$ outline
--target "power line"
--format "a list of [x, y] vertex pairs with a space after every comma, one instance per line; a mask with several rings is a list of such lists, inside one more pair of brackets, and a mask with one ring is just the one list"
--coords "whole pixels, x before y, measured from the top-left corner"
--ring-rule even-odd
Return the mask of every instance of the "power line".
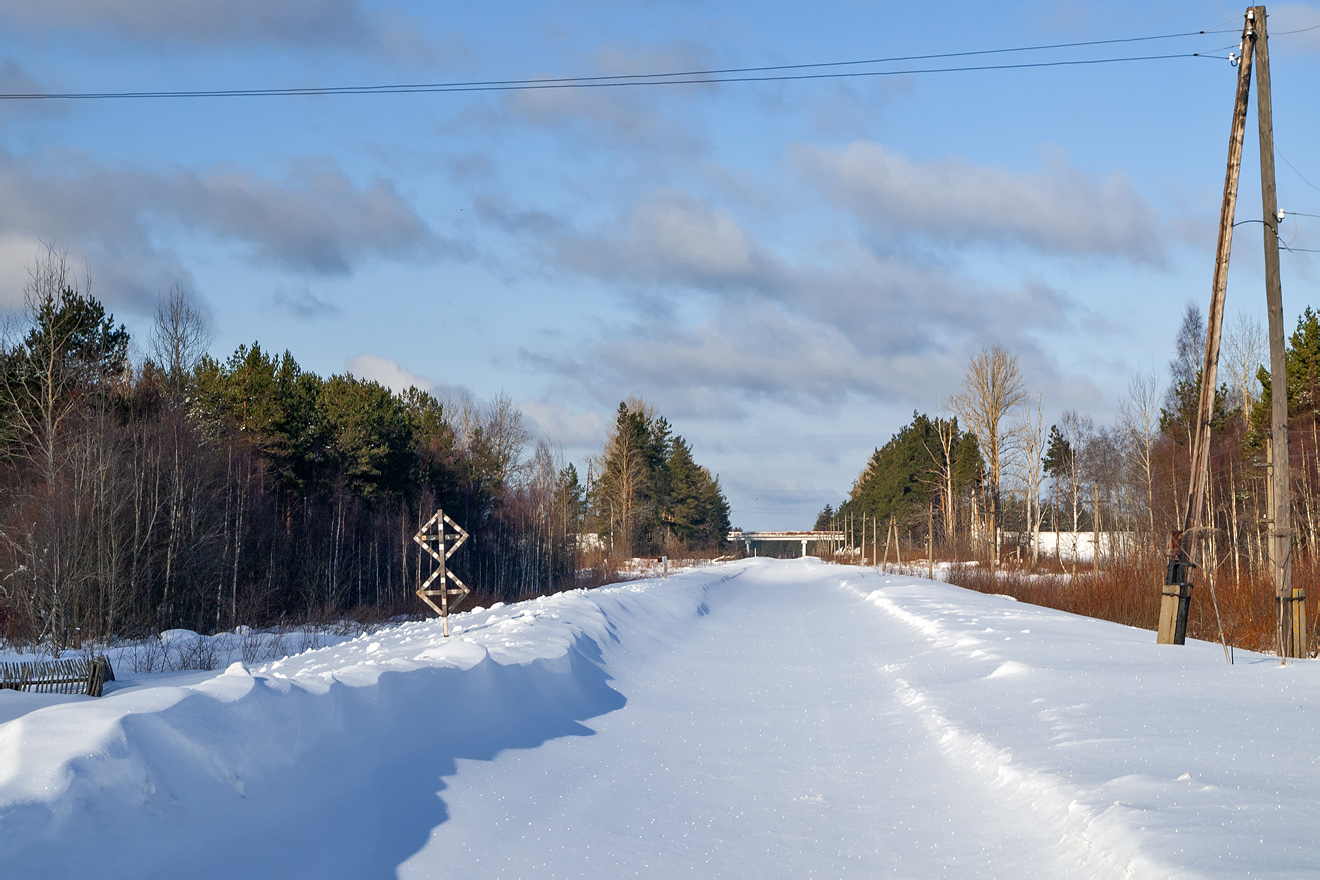
[[1297, 168], [1294, 164], [1289, 161], [1282, 153], [1278, 151], [1276, 146], [1276, 153], [1297, 175], [1303, 182], [1314, 189], [1320, 189], [1320, 186], [1317, 186], [1309, 181]]
[[1275, 36], [1290, 35], [1312, 31], [1320, 28], [1320, 24], [1315, 25], [1290, 31], [1282, 32], [1277, 32], [1269, 36]]
[[504, 83], [447, 83], [383, 86], [314, 87], [305, 88], [130, 92], [0, 94], [0, 100], [185, 99], [190, 98], [311, 96], [526, 91], [532, 90], [596, 88], [790, 81], [1027, 69], [1092, 65], [1194, 58], [1221, 60], [1216, 56], [1199, 53], [1170, 54], [975, 66], [760, 76], [716, 77], [606, 81], [524, 81]]
[[704, 84], [800, 80], [1022, 69], [1160, 60], [1210, 56], [1205, 53], [1185, 53], [1044, 62], [894, 70], [799, 73], [791, 72], [824, 69], [1090, 47], [1183, 38], [1225, 33], [1212, 29], [1178, 33], [943, 53], [935, 53], [854, 60], [746, 67], [717, 68], [656, 73], [471, 81], [313, 87], [189, 90], [155, 90], [104, 92], [0, 93], [0, 100], [82, 100], [346, 95], [508, 91], [547, 89], [619, 87], [626, 86]]

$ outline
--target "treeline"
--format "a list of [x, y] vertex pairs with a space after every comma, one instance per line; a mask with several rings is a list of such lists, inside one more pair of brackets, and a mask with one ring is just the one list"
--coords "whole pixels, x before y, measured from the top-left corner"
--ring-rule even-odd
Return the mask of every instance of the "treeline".
[[[84, 639], [134, 635], [178, 627], [207, 631], [362, 614], [377, 617], [418, 612], [417, 583], [430, 568], [411, 536], [440, 507], [472, 535], [450, 564], [474, 592], [471, 604], [509, 601], [577, 586], [596, 546], [613, 542], [623, 550], [706, 546], [712, 517], [719, 488], [692, 462], [689, 448], [653, 417], [644, 418], [644, 467], [616, 461], [632, 437], [612, 437], [599, 485], [580, 485], [577, 471], [543, 442], [535, 444], [518, 408], [503, 394], [485, 406], [464, 399], [446, 403], [414, 387], [401, 394], [348, 374], [324, 378], [301, 368], [289, 352], [275, 355], [254, 342], [221, 361], [210, 356], [204, 321], [181, 288], [162, 301], [141, 363], [131, 360], [129, 332], [77, 283], [61, 254], [49, 250], [31, 272], [22, 324], [0, 353], [0, 634], [9, 639], [64, 647]], [[631, 499], [621, 523], [607, 527], [605, 509], [621, 498]], [[635, 480], [621, 496], [613, 480], [622, 474]]]
[[607, 548], [624, 556], [718, 550], [724, 546], [730, 526], [729, 507], [716, 478], [695, 462], [690, 446], [683, 437], [672, 434], [668, 422], [643, 401], [632, 400], [619, 405], [614, 424], [602, 454], [592, 461], [592, 486], [589, 495], [592, 531]]
[[[987, 565], [1036, 563], [1042, 530], [1092, 534], [1081, 555], [1099, 546], [1092, 563], [1079, 566], [1068, 538], [1060, 548], [1065, 559], [1049, 561], [1061, 573], [1121, 571], [1133, 590], [1142, 591], [1141, 614], [1155, 614], [1167, 532], [1181, 527], [1191, 480], [1191, 455], [1206, 333], [1201, 311], [1189, 304], [1174, 342], [1174, 355], [1164, 376], [1156, 372], [1134, 375], [1114, 423], [1106, 426], [1072, 409], [1047, 428], [1041, 397], [1030, 394], [1012, 354], [998, 347], [974, 355], [947, 415], [918, 414], [872, 455], [843, 504], [823, 510], [816, 527], [844, 528], [853, 547], [860, 545], [862, 521], [877, 521], [882, 532], [892, 514], [904, 535], [924, 546], [931, 525], [937, 553], [957, 559], [980, 559]], [[1238, 630], [1240, 644], [1269, 649], [1272, 645], [1268, 487], [1271, 382], [1265, 367], [1266, 341], [1259, 323], [1242, 315], [1225, 333], [1212, 426], [1206, 526], [1198, 535], [1205, 543], [1198, 583], [1217, 582], [1227, 630]], [[1305, 587], [1316, 576], [1320, 536], [1320, 316], [1308, 306], [1286, 345], [1294, 581]], [[1193, 630], [1203, 637], [1218, 638], [1208, 600], [1194, 605]]]
[[967, 540], [983, 510], [984, 466], [975, 435], [960, 428], [957, 417], [931, 417], [914, 411], [912, 422], [899, 430], [884, 446], [876, 449], [854, 484], [850, 497], [836, 508], [828, 505], [818, 516], [815, 528], [848, 531], [853, 543], [861, 543], [861, 531], [887, 530], [891, 518], [907, 532], [916, 529], [923, 537], [931, 528], [943, 548]]

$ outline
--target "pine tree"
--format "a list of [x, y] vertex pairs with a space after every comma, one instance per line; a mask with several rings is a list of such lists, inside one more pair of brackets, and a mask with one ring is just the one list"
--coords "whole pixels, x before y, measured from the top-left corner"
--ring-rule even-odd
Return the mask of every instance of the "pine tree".
[[676, 549], [709, 549], [723, 544], [729, 527], [729, 508], [716, 480], [693, 460], [691, 448], [683, 438], [673, 434], [667, 420], [652, 411], [643, 401], [633, 400], [619, 404], [615, 424], [601, 456], [595, 461], [600, 475], [591, 489], [591, 506], [598, 533], [611, 536], [614, 550], [629, 555], [660, 550], [673, 543]]

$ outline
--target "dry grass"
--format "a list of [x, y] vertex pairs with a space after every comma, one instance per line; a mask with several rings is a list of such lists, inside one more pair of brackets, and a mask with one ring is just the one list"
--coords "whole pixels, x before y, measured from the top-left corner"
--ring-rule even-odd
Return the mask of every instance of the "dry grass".
[[1159, 608], [1159, 586], [1163, 579], [1163, 562], [1157, 558], [1148, 559], [1132, 558], [1096, 573], [1088, 568], [1079, 570], [1076, 577], [1052, 572], [1030, 572], [1023, 569], [1004, 569], [993, 576], [988, 569], [975, 565], [956, 565], [949, 568], [947, 578], [950, 583], [982, 592], [1009, 595], [1022, 601], [1086, 616], [1154, 630], [1158, 622]]
[[[1019, 569], [1003, 569], [993, 579], [988, 569], [974, 565], [956, 565], [948, 570], [948, 582], [982, 592], [1010, 595], [1019, 600], [1094, 618], [1108, 620], [1154, 631], [1158, 625], [1160, 590], [1164, 576], [1164, 558], [1156, 553], [1144, 556], [1133, 556], [1103, 565], [1098, 575], [1088, 566], [1080, 566], [1076, 577], [1054, 572], [1029, 572]], [[1268, 573], [1257, 573], [1235, 581], [1230, 570], [1218, 573], [1215, 590], [1227, 643], [1238, 648], [1269, 653], [1277, 652], [1276, 605]], [[1214, 604], [1206, 579], [1198, 575], [1189, 613], [1188, 637], [1211, 641], [1220, 640]], [[1307, 587], [1310, 646], [1309, 654], [1315, 654], [1316, 628], [1320, 620], [1320, 597], [1313, 589], [1317, 568], [1310, 559], [1299, 559], [1294, 570], [1294, 584]]]

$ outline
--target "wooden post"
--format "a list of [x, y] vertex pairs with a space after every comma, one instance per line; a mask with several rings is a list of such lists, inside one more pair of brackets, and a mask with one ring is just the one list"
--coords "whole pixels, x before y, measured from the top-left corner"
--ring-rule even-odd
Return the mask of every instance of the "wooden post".
[[891, 514], [890, 527], [894, 534], [894, 541], [897, 564], [901, 573], [902, 569], [900, 537], [896, 523], [895, 517]]
[[1191, 482], [1182, 530], [1170, 543], [1171, 561], [1163, 588], [1157, 643], [1184, 645], [1191, 592], [1190, 577], [1184, 576], [1188, 566], [1194, 566], [1198, 540], [1187, 533], [1201, 526], [1204, 489], [1208, 472], [1211, 421], [1213, 417], [1224, 299], [1226, 288], [1253, 60], [1256, 46], [1255, 9], [1248, 9], [1244, 23], [1236, 96], [1231, 131], [1217, 248], [1193, 453]]
[[1255, 51], [1264, 239], [1265, 275], [1270, 350], [1272, 402], [1271, 409], [1272, 484], [1273, 492], [1270, 554], [1280, 626], [1280, 656], [1301, 657], [1308, 655], [1304, 589], [1294, 589], [1292, 581], [1290, 463], [1288, 432], [1286, 357], [1279, 256], [1270, 76], [1266, 11], [1264, 6], [1253, 7], [1256, 31]]
[[892, 528], [886, 531], [887, 533], [883, 564], [887, 569], [888, 558], [891, 544]]
[[1100, 504], [1100, 498], [1098, 482], [1093, 484], [1093, 537], [1094, 541], [1093, 552], [1093, 583], [1097, 583], [1101, 569], [1100, 563], [1101, 555]]
[[928, 508], [928, 579], [933, 581], [933, 510], [934, 506], [933, 501]]

